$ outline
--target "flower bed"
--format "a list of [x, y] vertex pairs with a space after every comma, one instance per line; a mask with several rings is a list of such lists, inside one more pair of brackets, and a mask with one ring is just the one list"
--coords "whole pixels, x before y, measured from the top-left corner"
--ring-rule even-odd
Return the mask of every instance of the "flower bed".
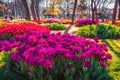
[[52, 30], [65, 30], [66, 29], [64, 25], [63, 24], [53, 23], [48, 23], [46, 24], [45, 25], [45, 26]]
[[[106, 71], [105, 67], [108, 60], [112, 58], [110, 54], [108, 54], [107, 44], [98, 44], [99, 41], [96, 37], [93, 42], [84, 38], [79, 37], [67, 34], [62, 35], [59, 33], [55, 34], [43, 33], [34, 31], [30, 31], [22, 35], [19, 35], [6, 41], [0, 41], [0, 51], [9, 51], [11, 52], [10, 59], [10, 61], [13, 61], [14, 65], [12, 66], [13, 71], [18, 72], [26, 77], [26, 80], [28, 80], [27, 77], [30, 80], [74, 80], [87, 80], [89, 79], [94, 80], [98, 80], [98, 77], [100, 80], [104, 80], [103, 79], [109, 80]], [[14, 49], [15, 47], [16, 49], [14, 52], [10, 50]], [[6, 56], [4, 57], [9, 57], [9, 56], [10, 55]], [[7, 58], [5, 59], [9, 59], [10, 58]]]
[[65, 19], [61, 20], [61, 23], [65, 24], [69, 24], [73, 21], [69, 20], [63, 20]]
[[[116, 20], [115, 24], [113, 25], [120, 26], [120, 20]], [[112, 20], [105, 20], [104, 23], [111, 24], [112, 24]]]
[[35, 23], [41, 24], [45, 21], [42, 20], [32, 20], [32, 22], [37, 22]]
[[118, 26], [111, 25], [105, 24], [102, 24], [98, 25], [89, 25], [82, 27], [80, 27], [76, 34], [79, 36], [90, 38], [99, 37], [97, 38], [106, 39], [119, 39], [120, 37], [120, 27]]
[[10, 20], [9, 22], [5, 21], [2, 21], [1, 19], [0, 23], [0, 27], [2, 27], [2, 26], [11, 24]]
[[75, 21], [76, 26], [81, 26], [88, 25], [97, 24], [100, 23], [96, 20], [92, 21], [94, 20], [87, 19], [83, 20], [80, 19]]
[[20, 23], [22, 24], [13, 24], [0, 27], [0, 38], [3, 39], [7, 39], [16, 35], [22, 34], [27, 32], [31, 30], [42, 32], [48, 32], [49, 34], [50, 31], [47, 27], [34, 24]]
[[60, 19], [52, 18], [47, 18], [49, 19], [45, 19], [44, 22], [45, 23], [61, 23], [61, 20]]

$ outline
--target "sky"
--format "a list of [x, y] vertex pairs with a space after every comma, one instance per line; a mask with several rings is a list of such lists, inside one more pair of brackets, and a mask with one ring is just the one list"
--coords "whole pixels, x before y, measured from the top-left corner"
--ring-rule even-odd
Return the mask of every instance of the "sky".
[[114, 8], [114, 3], [111, 4], [107, 7], [111, 9]]

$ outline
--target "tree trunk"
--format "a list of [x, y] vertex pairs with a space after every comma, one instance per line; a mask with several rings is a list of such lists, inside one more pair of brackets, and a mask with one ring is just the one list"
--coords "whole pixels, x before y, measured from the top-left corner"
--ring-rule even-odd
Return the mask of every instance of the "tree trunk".
[[115, 0], [114, 8], [113, 13], [112, 24], [115, 24], [116, 20], [117, 10], [118, 4], [118, 0]]
[[34, 6], [35, 2], [34, 1], [36, 0], [31, 0], [31, 6], [30, 7], [33, 19], [34, 20], [36, 20], [37, 19], [35, 11], [35, 4]]
[[91, 5], [92, 15], [92, 19], [93, 21], [95, 17], [94, 14], [94, 9], [93, 4], [94, 0], [91, 0]]
[[120, 20], [120, 0], [119, 0], [118, 5], [119, 3], [119, 9], [118, 20]]
[[97, 20], [97, 7], [94, 3], [94, 19]]
[[66, 35], [74, 23], [75, 14], [77, 3], [78, 0], [75, 0], [74, 5], [74, 7], [72, 17], [72, 22], [68, 28], [64, 31], [64, 35], [65, 33]]
[[66, 18], [67, 20], [69, 15], [68, 8], [68, 2], [70, 1], [66, 0], [67, 4], [66, 14]]
[[72, 23], [70, 24], [74, 24], [75, 14], [77, 3], [78, 0], [75, 0], [74, 4], [74, 8], [72, 16]]
[[41, 0], [34, 0], [35, 2], [35, 8], [36, 14], [38, 21], [40, 19], [39, 12], [39, 1]]
[[27, 20], [31, 20], [30, 15], [29, 9], [27, 4], [27, 0], [22, 0], [23, 5], [25, 14], [25, 19]]

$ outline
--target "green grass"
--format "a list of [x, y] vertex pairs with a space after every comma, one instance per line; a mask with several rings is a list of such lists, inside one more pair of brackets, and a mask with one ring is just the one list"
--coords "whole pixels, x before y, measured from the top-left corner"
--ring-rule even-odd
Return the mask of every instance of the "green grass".
[[109, 70], [110, 70], [109, 74], [112, 78], [113, 76], [113, 80], [120, 80], [120, 40], [114, 40], [109, 39], [105, 40], [102, 40], [102, 42], [106, 43], [108, 45], [109, 49], [109, 53], [111, 53], [113, 58], [110, 62], [110, 65]]
[[2, 60], [2, 56], [3, 52], [0, 52], [0, 69], [3, 65], [4, 67], [4, 62]]

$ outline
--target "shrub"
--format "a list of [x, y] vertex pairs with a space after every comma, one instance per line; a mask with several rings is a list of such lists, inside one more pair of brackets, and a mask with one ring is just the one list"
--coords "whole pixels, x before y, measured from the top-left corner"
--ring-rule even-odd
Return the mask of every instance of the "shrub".
[[[33, 31], [28, 32], [28, 33], [11, 38], [7, 41], [0, 41], [0, 51], [11, 51], [10, 60], [13, 61], [14, 65], [15, 66], [12, 66], [16, 72], [18, 72], [25, 76], [26, 76], [30, 79], [28, 80], [104, 80], [109, 80], [106, 72], [106, 68], [105, 67], [108, 60], [112, 58], [112, 56], [106, 51], [108, 51], [107, 46], [106, 44], [98, 44], [99, 41], [96, 37], [93, 42], [84, 38], [79, 37], [67, 34], [62, 35], [59, 33], [56, 34], [42, 33], [34, 31]], [[18, 48], [17, 49], [14, 53], [10, 50], [14, 48]]]
[[46, 26], [52, 30], [65, 30], [66, 29], [64, 25], [63, 24], [53, 23], [48, 23], [44, 25]]
[[120, 38], [120, 27], [111, 25], [101, 24], [99, 25], [89, 25], [82, 27], [78, 30], [76, 34], [79, 36], [81, 36], [89, 38], [97, 37], [103, 39], [111, 39]]

